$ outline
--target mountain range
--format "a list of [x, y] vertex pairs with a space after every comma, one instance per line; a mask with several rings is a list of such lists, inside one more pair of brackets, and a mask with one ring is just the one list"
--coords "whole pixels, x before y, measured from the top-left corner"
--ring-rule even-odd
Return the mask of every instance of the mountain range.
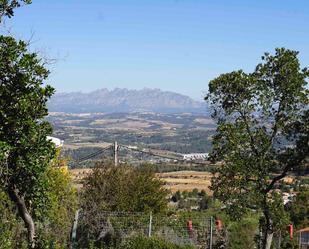
[[200, 113], [207, 113], [207, 105], [203, 102], [196, 101], [189, 97], [188, 96], [168, 91], [163, 91], [159, 89], [153, 89], [145, 88], [141, 90], [132, 90], [117, 88], [111, 91], [105, 88], [87, 93], [80, 92], [60, 93], [53, 95], [48, 104], [49, 111], [54, 112], [84, 113], [87, 112], [106, 112], [110, 113], [117, 112], [147, 112], [170, 113], [179, 113], [183, 112]]

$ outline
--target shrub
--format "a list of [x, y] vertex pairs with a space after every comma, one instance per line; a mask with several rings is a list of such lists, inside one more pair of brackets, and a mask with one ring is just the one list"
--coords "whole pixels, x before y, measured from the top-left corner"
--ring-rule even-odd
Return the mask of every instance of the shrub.
[[180, 246], [163, 240], [158, 238], [148, 238], [141, 236], [137, 236], [139, 237], [134, 237], [127, 240], [124, 243], [119, 246], [119, 249], [192, 249], [195, 247], [188, 245]]
[[[155, 174], [147, 165], [140, 168], [136, 168], [125, 165], [114, 167], [111, 163], [103, 162], [93, 169], [92, 173], [86, 178], [82, 194], [81, 202], [82, 206], [82, 213], [79, 242], [84, 244], [90, 239], [97, 240], [102, 230], [102, 212], [106, 211], [129, 212], [148, 212], [159, 213], [165, 211], [167, 207], [168, 197], [167, 199], [168, 192], [164, 187], [162, 181], [156, 178]], [[113, 230], [112, 224], [107, 228]], [[105, 224], [109, 224], [108, 219]]]

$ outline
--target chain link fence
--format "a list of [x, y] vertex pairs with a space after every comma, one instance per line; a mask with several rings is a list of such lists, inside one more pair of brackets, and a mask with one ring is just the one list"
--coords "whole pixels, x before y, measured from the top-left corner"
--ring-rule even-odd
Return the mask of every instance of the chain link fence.
[[76, 237], [72, 238], [75, 243], [80, 244], [87, 240], [92, 240], [96, 242], [115, 243], [120, 242], [130, 237], [140, 235], [150, 237], [154, 236], [179, 245], [193, 245], [196, 249], [213, 248], [214, 242], [219, 238], [219, 233], [215, 228], [214, 219], [211, 217], [203, 217], [202, 215], [194, 213], [170, 214], [160, 214], [129, 212], [102, 212], [99, 214], [93, 215], [85, 214], [81, 211], [78, 219]]

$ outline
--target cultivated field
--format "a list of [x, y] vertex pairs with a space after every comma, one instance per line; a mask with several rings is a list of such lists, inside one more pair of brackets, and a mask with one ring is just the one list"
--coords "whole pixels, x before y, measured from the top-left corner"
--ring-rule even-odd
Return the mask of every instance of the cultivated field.
[[[91, 147], [101, 148], [116, 141], [120, 144], [138, 146], [145, 148], [160, 149], [181, 153], [205, 153], [209, 152], [212, 143], [211, 141], [216, 127], [211, 118], [204, 115], [187, 113], [179, 114], [136, 113], [116, 113], [112, 114], [102, 113], [88, 113], [82, 114], [56, 113], [49, 113], [48, 120], [53, 125], [54, 131], [53, 136], [64, 140], [64, 151], [80, 149], [75, 153], [69, 151], [69, 156], [77, 157], [87, 154], [88, 148]], [[84, 154], [81, 148], [84, 148]]]
[[[211, 173], [207, 172], [189, 171], [174, 171], [176, 172], [158, 173], [156, 174], [158, 178], [163, 180], [165, 183], [165, 187], [173, 193], [177, 191], [191, 191], [195, 188], [199, 190], [204, 190], [210, 194], [210, 190], [209, 189], [211, 177]], [[92, 170], [88, 168], [83, 169], [74, 169], [70, 170], [74, 182], [79, 190], [82, 186], [82, 181]]]
[[191, 191], [195, 188], [199, 190], [204, 190], [208, 193], [210, 194], [209, 185], [210, 187], [211, 182], [210, 182], [212, 174], [208, 172], [188, 171], [175, 171], [177, 172], [158, 173], [157, 176], [165, 182], [165, 186], [172, 192], [181, 191]]

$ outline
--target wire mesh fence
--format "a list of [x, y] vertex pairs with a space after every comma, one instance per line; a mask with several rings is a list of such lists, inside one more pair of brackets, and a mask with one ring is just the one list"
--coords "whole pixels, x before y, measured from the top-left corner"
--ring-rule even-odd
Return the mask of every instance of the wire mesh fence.
[[166, 215], [159, 214], [131, 212], [102, 212], [99, 214], [89, 216], [81, 212], [78, 228], [79, 231], [77, 240], [90, 239], [97, 241], [106, 241], [112, 238], [121, 241], [125, 240], [130, 237], [140, 235], [149, 237], [153, 236], [180, 245], [193, 245], [196, 249], [205, 248], [212, 248], [212, 244], [216, 239], [217, 234], [212, 217], [204, 217], [201, 215], [194, 215], [189, 213], [185, 214], [164, 214]]

